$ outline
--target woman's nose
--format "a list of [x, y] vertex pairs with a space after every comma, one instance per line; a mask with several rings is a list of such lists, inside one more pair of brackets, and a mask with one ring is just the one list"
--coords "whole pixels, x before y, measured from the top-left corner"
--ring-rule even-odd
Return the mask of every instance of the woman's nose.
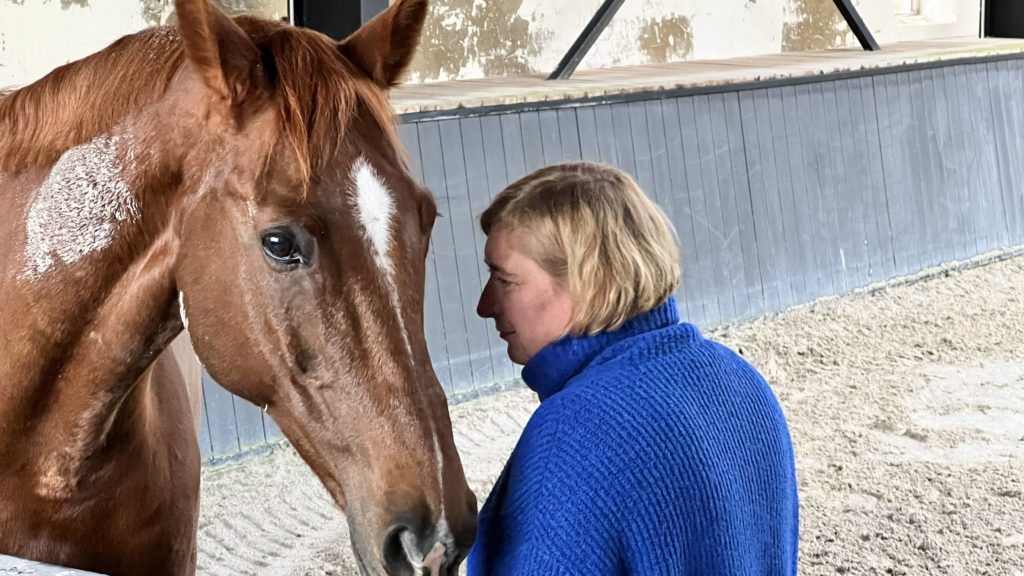
[[488, 281], [485, 285], [479, 299], [476, 311], [481, 318], [491, 318], [495, 316], [494, 311], [492, 282]]

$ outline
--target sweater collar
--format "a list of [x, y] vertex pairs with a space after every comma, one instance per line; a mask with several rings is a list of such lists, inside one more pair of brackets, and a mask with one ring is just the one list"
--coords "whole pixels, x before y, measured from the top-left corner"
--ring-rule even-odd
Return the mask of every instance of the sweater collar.
[[581, 372], [596, 356], [609, 347], [629, 337], [678, 324], [680, 320], [674, 296], [670, 296], [666, 302], [625, 322], [619, 329], [611, 332], [604, 332], [591, 336], [577, 336], [567, 335], [543, 348], [528, 361], [522, 372], [522, 377], [527, 386], [538, 394], [542, 402], [563, 389], [569, 380]]

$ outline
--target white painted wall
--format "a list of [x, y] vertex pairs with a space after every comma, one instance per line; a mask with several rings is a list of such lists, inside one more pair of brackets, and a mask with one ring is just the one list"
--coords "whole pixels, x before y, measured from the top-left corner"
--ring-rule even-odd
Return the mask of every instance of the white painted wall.
[[[173, 13], [174, 0], [0, 0], [0, 88], [24, 85], [41, 77], [54, 68], [102, 49], [118, 38], [156, 24], [166, 23]], [[232, 13], [255, 11], [276, 18], [287, 14], [288, 0], [212, 0], [215, 4]]]
[[99, 50], [123, 35], [134, 32], [147, 26], [139, 0], [91, 0], [87, 3], [64, 0], [65, 8], [60, 0], [0, 0], [0, 88], [23, 85], [35, 80], [56, 67]]
[[[726, 58], [786, 52], [785, 28], [802, 21], [810, 22], [809, 11], [819, 16], [809, 27], [836, 39], [816, 43], [815, 49], [860, 46], [830, 0], [631, 0], [625, 3], [579, 68], [584, 69], [665, 61]], [[416, 58], [411, 81], [424, 81], [487, 76], [488, 61], [501, 54], [501, 46], [517, 55], [523, 73], [543, 74], [552, 70], [600, 5], [602, 0], [432, 0], [435, 25], [431, 30], [438, 36], [424, 39], [428, 45], [434, 44], [435, 53]], [[877, 40], [882, 43], [956, 36], [979, 36], [981, 0], [855, 0], [856, 6]], [[479, 38], [471, 30], [487, 18], [465, 16], [481, 12], [482, 3], [500, 1], [519, 5], [515, 13], [524, 22], [526, 38]], [[663, 50], [664, 58], [650, 49], [650, 39], [642, 39], [640, 33], [650, 22], [686, 21], [692, 48]], [[438, 74], [437, 58], [449, 58], [458, 63], [457, 71], [443, 70]], [[898, 15], [903, 4], [920, 6], [915, 15]], [[492, 28], [506, 32], [517, 28], [495, 21]], [[834, 17], [834, 21], [822, 21], [821, 14]]]
[[[666, 61], [721, 58], [777, 53], [784, 50], [784, 28], [801, 20], [809, 9], [831, 10], [832, 0], [632, 0], [626, 2], [579, 68], [583, 69]], [[595, 0], [432, 0], [430, 51], [424, 50], [414, 63], [410, 82], [519, 73], [545, 73], [552, 70], [602, 1]], [[60, 65], [100, 49], [121, 36], [168, 18], [173, 0], [0, 0], [0, 88], [27, 84]], [[883, 43], [939, 37], [978, 35], [981, 0], [860, 0], [855, 3], [877, 39]], [[221, 5], [239, 10], [248, 6], [273, 5], [277, 16], [283, 13], [288, 0], [217, 0]], [[841, 18], [835, 26], [838, 46], [857, 46]], [[899, 14], [915, 4], [921, 7], [916, 15]], [[495, 60], [514, 60], [514, 66], [495, 66]], [[505, 2], [508, 10], [494, 10], [496, 2]], [[490, 27], [492, 20], [503, 20], [498, 27]]]

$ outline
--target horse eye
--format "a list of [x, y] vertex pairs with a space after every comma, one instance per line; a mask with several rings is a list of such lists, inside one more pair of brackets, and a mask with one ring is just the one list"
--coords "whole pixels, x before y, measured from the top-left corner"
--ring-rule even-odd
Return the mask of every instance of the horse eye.
[[309, 255], [305, 254], [295, 231], [287, 227], [277, 227], [263, 232], [261, 239], [263, 251], [274, 263], [290, 266], [308, 263]]

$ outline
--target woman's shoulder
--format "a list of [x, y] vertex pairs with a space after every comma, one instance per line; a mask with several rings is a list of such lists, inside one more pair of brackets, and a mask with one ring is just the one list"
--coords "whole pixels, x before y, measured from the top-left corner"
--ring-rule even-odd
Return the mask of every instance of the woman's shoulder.
[[711, 362], [717, 364], [732, 360], [731, 351], [717, 343], [704, 337], [697, 327], [688, 323], [679, 323], [673, 325], [632, 336], [609, 347], [596, 357], [579, 376], [585, 379], [605, 380], [625, 377], [630, 379], [643, 378], [656, 366], [668, 364], [682, 367], [695, 363], [707, 364]]
[[[664, 413], [666, 419], [674, 419], [696, 406], [717, 405], [738, 398], [771, 396], [770, 386], [756, 368], [727, 346], [702, 336], [695, 326], [680, 324], [633, 338], [614, 349], [607, 350], [571, 381], [565, 388], [559, 411], [577, 411], [585, 413], [638, 415], [642, 421], [654, 422]], [[693, 420], [701, 420], [698, 413]]]

